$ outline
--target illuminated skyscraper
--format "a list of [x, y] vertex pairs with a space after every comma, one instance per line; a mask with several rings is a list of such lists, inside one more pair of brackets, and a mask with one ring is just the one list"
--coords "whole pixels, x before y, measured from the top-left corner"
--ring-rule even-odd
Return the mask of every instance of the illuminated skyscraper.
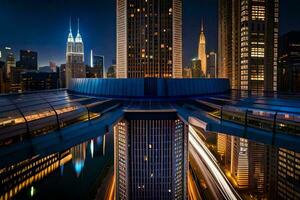
[[217, 78], [217, 54], [215, 52], [211, 51], [207, 56], [207, 77], [212, 78]]
[[204, 32], [204, 27], [203, 22], [202, 20], [201, 31], [199, 40], [198, 55], [198, 60], [202, 61], [201, 62], [201, 70], [203, 73], [205, 77], [207, 74], [207, 63], [206, 46], [206, 38]]
[[229, 78], [233, 89], [237, 89], [257, 91], [277, 91], [277, 74], [278, 42], [279, 12], [279, 0], [235, 0], [231, 1], [223, 0], [219, 0], [219, 65], [219, 77]]
[[115, 133], [115, 167], [116, 189], [116, 199], [186, 199], [187, 189], [187, 178], [188, 162], [187, 155], [188, 129], [186, 125], [177, 117], [176, 113], [171, 112], [167, 113], [155, 113], [151, 112], [137, 113], [126, 113], [126, 118], [120, 122], [114, 129]]
[[78, 29], [76, 38], [74, 39], [72, 32], [71, 25], [71, 20], [70, 23], [70, 30], [67, 41], [66, 56], [66, 82], [67, 86], [71, 78], [85, 78], [86, 75], [84, 63], [84, 45], [79, 29], [79, 19], [78, 21]]
[[117, 0], [117, 78], [142, 78], [146, 77], [169, 78], [182, 78], [182, 0], [149, 0], [145, 1], [135, 0]]

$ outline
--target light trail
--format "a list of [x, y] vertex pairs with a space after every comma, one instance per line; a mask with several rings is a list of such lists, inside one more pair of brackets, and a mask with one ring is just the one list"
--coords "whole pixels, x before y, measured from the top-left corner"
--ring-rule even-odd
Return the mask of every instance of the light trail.
[[217, 161], [210, 151], [206, 146], [204, 142], [201, 140], [192, 126], [189, 126], [189, 142], [192, 146], [203, 162], [205, 166], [209, 171], [213, 177], [215, 181], [213, 181], [217, 188], [221, 193], [224, 199], [232, 200], [236, 200], [241, 199], [241, 198], [232, 186], [221, 169], [218, 165]]

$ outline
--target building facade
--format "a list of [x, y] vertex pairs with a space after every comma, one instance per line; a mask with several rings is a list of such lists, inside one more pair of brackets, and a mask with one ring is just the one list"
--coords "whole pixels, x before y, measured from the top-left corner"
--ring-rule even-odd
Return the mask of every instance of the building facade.
[[149, 77], [164, 78], [182, 78], [182, 0], [149, 0], [145, 1], [131, 0], [117, 0], [117, 78], [145, 78]]
[[72, 32], [71, 24], [71, 20], [70, 23], [70, 30], [67, 41], [66, 56], [66, 86], [68, 86], [69, 80], [73, 78], [85, 78], [86, 76], [86, 72], [84, 62], [84, 45], [79, 29], [79, 19], [78, 21], [78, 29], [76, 38], [74, 39]]
[[262, 0], [232, 0], [234, 1], [219, 0], [219, 57], [218, 66], [220, 67], [219, 72], [219, 77], [229, 78], [233, 89], [249, 90], [254, 91], [277, 91], [277, 69], [278, 49], [279, 15], [279, 0], [272, 0], [268, 1]]
[[207, 77], [210, 78], [217, 78], [217, 53], [216, 53], [212, 51], [207, 55]]
[[[94, 78], [104, 78], [105, 70], [105, 61], [104, 56], [100, 55], [95, 55], [93, 52], [93, 50], [91, 50], [91, 56], [90, 60], [91, 60], [90, 66], [91, 68], [89, 69]], [[88, 72], [87, 73], [88, 75]]]
[[279, 59], [278, 80], [278, 90], [284, 92], [295, 92], [299, 93], [300, 91], [300, 31], [294, 31], [288, 33], [284, 35], [280, 38]]
[[116, 125], [114, 129], [115, 133], [115, 167], [116, 189], [116, 199], [187, 199], [187, 180], [188, 160], [187, 155], [188, 139], [187, 126], [177, 117], [176, 113], [153, 113], [143, 113], [143, 118], [137, 113], [127, 113], [124, 119]]

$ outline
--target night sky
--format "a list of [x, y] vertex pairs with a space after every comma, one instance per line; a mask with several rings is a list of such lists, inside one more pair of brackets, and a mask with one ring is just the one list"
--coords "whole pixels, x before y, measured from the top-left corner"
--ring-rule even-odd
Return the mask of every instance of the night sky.
[[[94, 49], [94, 52], [105, 56], [107, 66], [111, 65], [111, 61], [115, 58], [115, 0], [0, 0], [0, 48], [7, 46], [11, 46], [16, 53], [17, 57], [20, 49], [30, 49], [39, 52], [39, 66], [47, 66], [50, 60], [60, 64], [65, 62], [65, 51], [66, 41], [69, 29], [69, 17], [71, 16], [73, 20], [73, 35], [76, 36], [77, 30], [77, 18], [80, 18], [80, 31], [85, 44], [86, 62], [89, 63], [89, 59], [90, 49]], [[184, 37], [184, 66], [188, 64], [190, 59], [197, 55], [198, 42], [201, 20], [203, 16], [205, 24], [205, 30], [207, 38], [207, 50], [217, 50], [217, 23], [218, 9], [217, 0], [184, 0], [184, 17], [183, 21]], [[300, 17], [299, 8], [300, 4], [299, 0], [281, 0], [281, 25], [280, 33], [285, 33], [291, 30], [300, 30]]]

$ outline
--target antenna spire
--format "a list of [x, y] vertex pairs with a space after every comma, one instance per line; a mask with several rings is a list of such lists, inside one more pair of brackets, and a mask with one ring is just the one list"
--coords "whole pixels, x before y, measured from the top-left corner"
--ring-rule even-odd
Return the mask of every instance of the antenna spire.
[[78, 34], [79, 32], [80, 23], [79, 18], [78, 19]]
[[70, 15], [69, 22], [69, 28], [71, 34], [72, 32], [71, 21], [71, 17]]
[[201, 32], [204, 32], [204, 21], [202, 16], [201, 25]]

